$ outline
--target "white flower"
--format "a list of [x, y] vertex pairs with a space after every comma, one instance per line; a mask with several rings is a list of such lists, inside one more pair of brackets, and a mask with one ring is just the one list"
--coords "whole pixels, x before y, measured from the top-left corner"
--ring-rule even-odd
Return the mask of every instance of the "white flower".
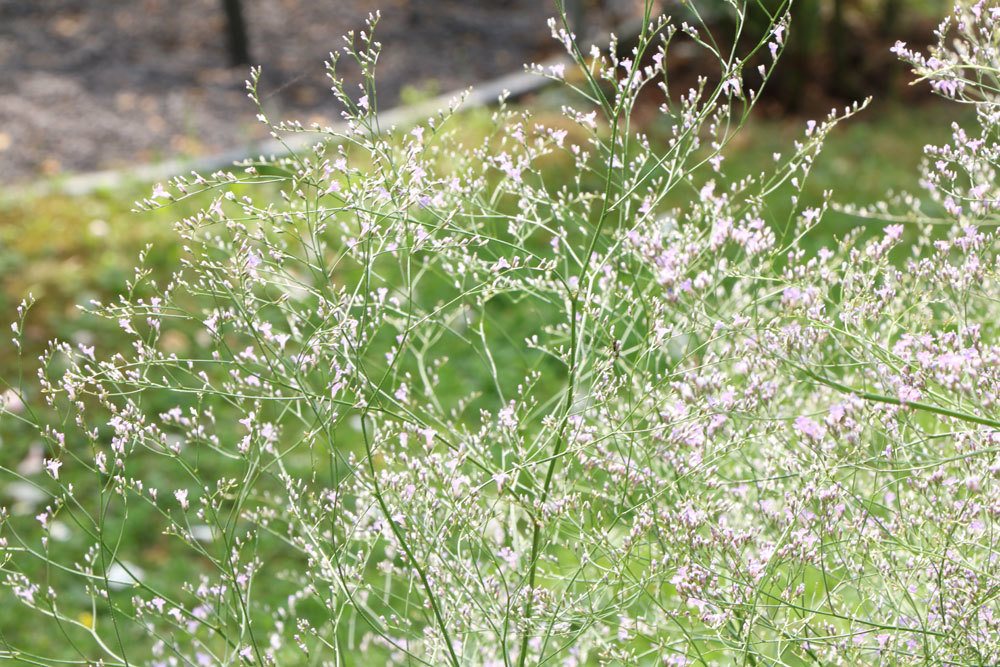
[[46, 459], [44, 465], [46, 469], [53, 479], [59, 480], [59, 471], [62, 465], [61, 461], [57, 459]]

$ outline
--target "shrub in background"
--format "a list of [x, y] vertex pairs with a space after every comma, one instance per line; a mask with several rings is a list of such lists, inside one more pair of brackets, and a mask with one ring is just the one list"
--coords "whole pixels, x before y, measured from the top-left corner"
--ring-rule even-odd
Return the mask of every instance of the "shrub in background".
[[[7, 424], [35, 428], [44, 442], [43, 479], [4, 469], [5, 479], [45, 490], [45, 509], [32, 518], [3, 512], [0, 551], [6, 595], [39, 620], [37, 636], [0, 636], [0, 656], [38, 665], [62, 659], [104, 664], [409, 664], [449, 665], [990, 663], [1000, 660], [996, 527], [1000, 444], [995, 173], [997, 7], [983, 2], [957, 9], [930, 58], [896, 47], [940, 93], [978, 107], [979, 134], [956, 129], [952, 145], [931, 148], [923, 181], [941, 210], [937, 220], [914, 199], [864, 213], [892, 222], [812, 253], [801, 240], [822, 221], [826, 207], [803, 209], [777, 220], [768, 202], [796, 200], [827, 134], [860, 104], [806, 126], [802, 139], [757, 174], [728, 173], [724, 153], [770, 77], [788, 32], [785, 6], [749, 53], [721, 52], [705, 28], [647, 16], [633, 53], [581, 48], [557, 20], [551, 30], [577, 62], [579, 73], [536, 67], [578, 95], [562, 123], [546, 125], [501, 104], [492, 137], [467, 147], [453, 135], [458, 104], [408, 131], [379, 127], [374, 80], [380, 45], [372, 39], [377, 17], [343, 49], [365, 73], [360, 91], [330, 73], [349, 131], [262, 120], [276, 133], [315, 132], [314, 149], [206, 176], [179, 177], [140, 204], [147, 208], [185, 197], [209, 197], [205, 210], [176, 224], [187, 253], [170, 282], [159, 284], [140, 266], [120, 301], [93, 307], [132, 336], [131, 348], [110, 350], [56, 342], [41, 362], [40, 393], [13, 380], [3, 398]], [[718, 60], [720, 84], [675, 90], [663, 67], [675, 39], [693, 40]], [[629, 123], [639, 95], [659, 95], [674, 132], [666, 145], [653, 145]], [[200, 341], [197, 353], [180, 354], [170, 342], [179, 333]], [[572, 179], [552, 180], [555, 164], [572, 164]], [[667, 210], [664, 199], [688, 192], [688, 205]], [[28, 302], [11, 328], [20, 346]], [[745, 6], [733, 4], [742, 31]]]

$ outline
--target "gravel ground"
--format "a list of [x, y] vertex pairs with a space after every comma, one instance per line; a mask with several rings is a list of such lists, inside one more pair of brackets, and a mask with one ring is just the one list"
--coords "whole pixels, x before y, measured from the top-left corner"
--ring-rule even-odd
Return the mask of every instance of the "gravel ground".
[[[199, 155], [243, 145], [265, 134], [244, 91], [246, 67], [228, 68], [221, 0], [0, 0], [0, 183], [24, 182], [37, 177], [118, 167], [181, 155]], [[376, 35], [384, 46], [379, 68], [380, 106], [392, 106], [407, 85], [439, 93], [513, 71], [554, 51], [544, 20], [555, 12], [551, 0], [243, 0], [253, 62], [264, 66], [262, 90], [269, 115], [306, 121], [332, 119], [338, 115], [322, 66], [329, 52], [342, 46], [340, 35], [351, 29], [360, 29], [368, 12], [381, 7], [383, 17]], [[592, 13], [587, 18], [610, 25], [622, 17]]]

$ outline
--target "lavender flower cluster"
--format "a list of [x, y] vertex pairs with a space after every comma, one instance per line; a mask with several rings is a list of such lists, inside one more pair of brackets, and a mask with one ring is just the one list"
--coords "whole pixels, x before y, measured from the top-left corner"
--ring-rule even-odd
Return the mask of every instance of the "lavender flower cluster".
[[[951, 145], [926, 148], [925, 196], [858, 228], [833, 246], [811, 251], [803, 241], [830, 209], [800, 205], [802, 190], [828, 133], [863, 104], [832, 112], [758, 174], [729, 174], [724, 157], [780, 58], [789, 26], [786, 13], [746, 52], [723, 50], [703, 27], [646, 15], [636, 47], [624, 58], [617, 45], [584, 51], [561, 21], [550, 26], [579, 68], [536, 67], [577, 96], [556, 121], [502, 105], [493, 116], [495, 130], [478, 145], [463, 145], [461, 101], [411, 130], [380, 127], [374, 77], [381, 46], [372, 37], [377, 15], [327, 64], [348, 131], [261, 119], [275, 134], [315, 133], [314, 149], [245, 163], [239, 170], [176, 178], [139, 205], [151, 209], [188, 196], [210, 198], [203, 211], [176, 224], [185, 254], [170, 282], [158, 284], [141, 265], [120, 301], [92, 307], [131, 336], [132, 347], [102, 354], [87, 346], [55, 342], [40, 363], [41, 400], [19, 387], [4, 394], [3, 416], [33, 424], [44, 442], [44, 506], [34, 518], [0, 513], [0, 564], [4, 593], [58, 637], [77, 663], [112, 665], [346, 664], [467, 665], [994, 664], [1000, 661], [1000, 367], [996, 167], [1000, 161], [1000, 8], [982, 0], [955, 8], [929, 57], [897, 44], [895, 49], [939, 94], [976, 106], [977, 130], [955, 129]], [[121, 541], [122, 526], [138, 514], [199, 570], [196, 579], [158, 577], [138, 546]], [[676, 39], [696, 43], [720, 66], [689, 90], [675, 90], [665, 68]], [[671, 138], [655, 143], [630, 124], [637, 101], [658, 95]], [[33, 637], [2, 636], [0, 657], [51, 665]], [[203, 351], [182, 357], [168, 343], [176, 330], [195, 331]], [[336, 74], [343, 57], [365, 74], [360, 92]], [[29, 302], [11, 327], [20, 346]], [[247, 86], [256, 101], [257, 70]]]

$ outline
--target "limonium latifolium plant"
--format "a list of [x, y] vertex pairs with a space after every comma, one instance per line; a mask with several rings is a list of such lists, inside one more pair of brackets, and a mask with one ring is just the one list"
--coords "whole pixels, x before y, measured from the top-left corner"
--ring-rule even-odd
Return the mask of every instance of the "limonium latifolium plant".
[[[412, 128], [382, 127], [374, 81], [381, 46], [373, 39], [377, 15], [327, 64], [346, 129], [276, 122], [260, 112], [276, 138], [309, 133], [315, 145], [206, 176], [192, 174], [158, 187], [140, 210], [201, 196], [204, 210], [176, 224], [184, 253], [166, 282], [140, 266], [119, 300], [90, 307], [128, 335], [121, 350], [54, 341], [40, 361], [39, 383], [7, 382], [2, 419], [44, 441], [43, 471], [32, 477], [4, 467], [5, 482], [32, 485], [47, 498], [34, 515], [0, 514], [3, 604], [32, 622], [0, 633], [0, 657], [22, 664], [183, 665], [722, 665], [993, 664], [1000, 661], [1000, 372], [996, 170], [1000, 155], [1000, 9], [993, 2], [960, 3], [928, 57], [899, 44], [895, 50], [941, 95], [976, 107], [976, 130], [956, 127], [950, 145], [928, 148], [922, 183], [928, 194], [856, 212], [857, 228], [826, 248], [810, 241], [829, 206], [805, 207], [798, 200], [827, 134], [862, 103], [807, 124], [800, 139], [754, 174], [730, 172], [726, 146], [743, 126], [779, 60], [791, 24], [782, 5], [763, 34], [749, 34], [748, 5], [732, 0], [737, 37], [718, 41], [698, 18], [696, 2], [676, 21], [646, 13], [634, 47], [584, 48], [559, 17], [550, 26], [576, 66], [533, 66], [572, 95], [559, 118], [538, 119], [501, 101], [485, 139], [467, 144], [460, 101]], [[669, 75], [672, 47], [695, 44], [717, 68], [679, 88]], [[667, 142], [654, 142], [633, 126], [634, 110], [652, 99], [670, 130]], [[26, 301], [12, 325], [14, 346], [23, 347], [31, 303]], [[337, 74], [347, 60], [362, 74], [360, 89]], [[182, 355], [171, 342], [179, 333], [201, 342]], [[256, 101], [258, 69], [247, 84]]]

